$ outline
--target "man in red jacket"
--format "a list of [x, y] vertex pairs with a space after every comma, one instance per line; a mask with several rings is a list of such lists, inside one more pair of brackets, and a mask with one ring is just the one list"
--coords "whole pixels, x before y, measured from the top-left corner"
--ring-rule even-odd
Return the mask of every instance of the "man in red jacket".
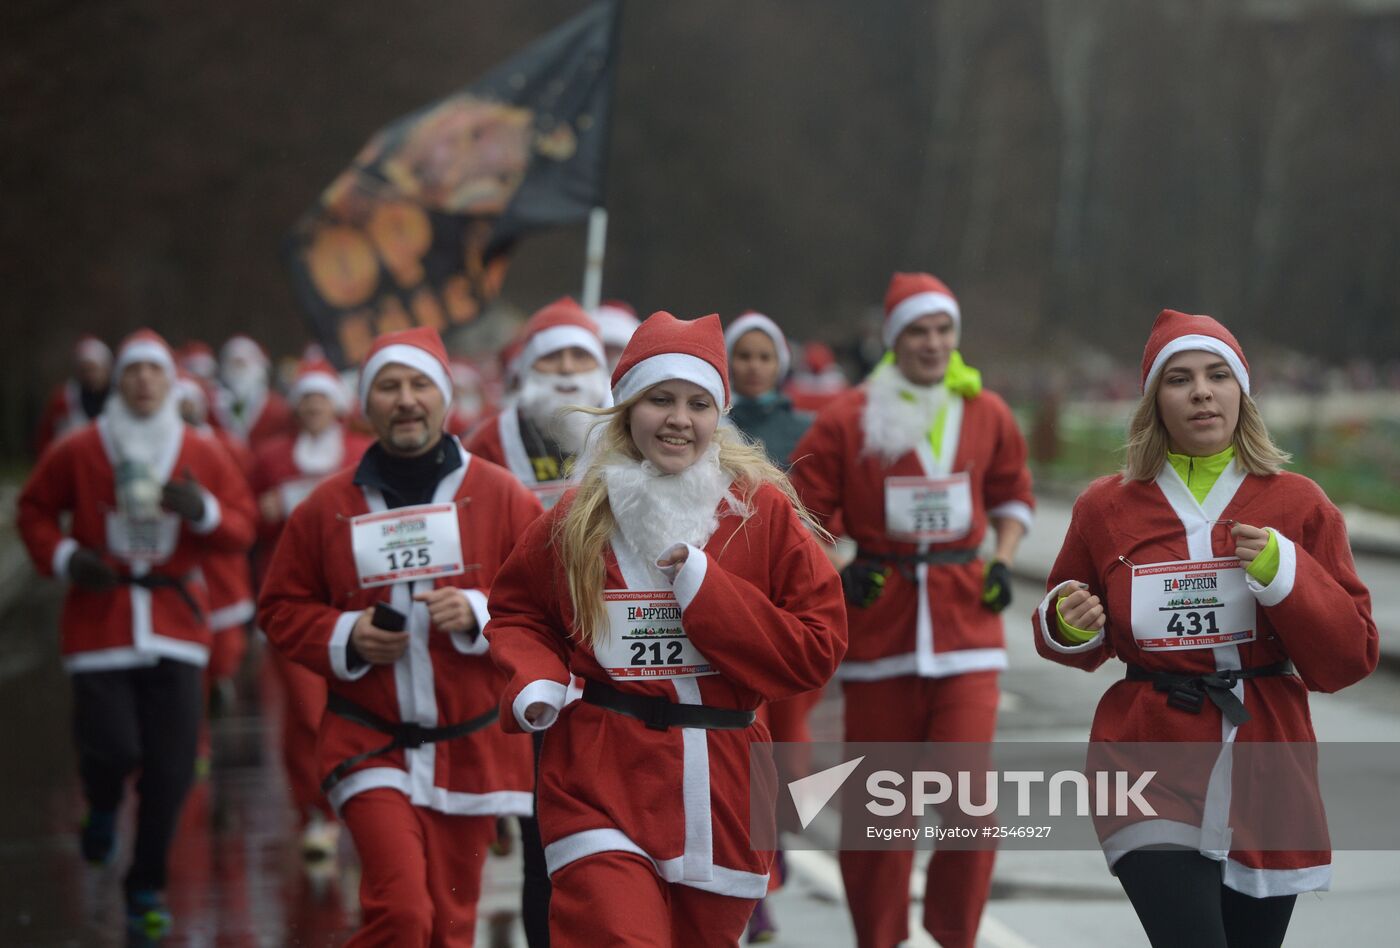
[[291, 411], [286, 402], [271, 386], [269, 376], [270, 360], [265, 350], [257, 341], [246, 335], [234, 335], [221, 348], [219, 368], [221, 387], [217, 390], [213, 406], [213, 417], [220, 427], [232, 433], [255, 452], [265, 440], [293, 431]]
[[495, 722], [504, 680], [487, 653], [487, 591], [521, 533], [542, 511], [537, 501], [507, 472], [469, 454], [442, 428], [452, 393], [447, 355], [435, 330], [421, 328], [384, 335], [372, 347], [361, 372], [360, 401], [377, 437], [355, 468], [332, 475], [292, 512], [264, 579], [257, 618], [273, 646], [326, 679], [329, 691], [318, 742], [323, 788], [352, 837], [361, 861], [362, 926], [351, 945], [471, 945], [483, 864], [498, 816], [532, 814], [530, 738], [506, 734]]
[[568, 406], [608, 407], [612, 404], [602, 339], [596, 323], [573, 299], [564, 297], [532, 314], [519, 339], [520, 349], [512, 358], [507, 372], [518, 380], [518, 390], [501, 414], [483, 423], [467, 445], [472, 453], [510, 469], [549, 509], [572, 483], [568, 473], [593, 420], [588, 414], [561, 411]]
[[[964, 364], [957, 350], [961, 311], [948, 288], [929, 274], [895, 274], [887, 294], [884, 343], [891, 352], [863, 385], [840, 396], [822, 412], [793, 452], [792, 482], [811, 512], [828, 523], [837, 515], [859, 549], [842, 576], [849, 609], [850, 649], [841, 668], [847, 741], [991, 741], [995, 732], [999, 671], [1007, 666], [1000, 612], [1010, 601], [1009, 565], [1032, 518], [1033, 500], [1025, 443], [1005, 402], [981, 386], [980, 373]], [[906, 939], [912, 852], [844, 852], [840, 860], [859, 945], [893, 945]], [[923, 923], [943, 946], [972, 946], [990, 884], [994, 852], [936, 852], [928, 874]], [[984, 564], [976, 553], [989, 524], [997, 536], [994, 557]]]
[[[253, 505], [245, 484], [217, 446], [182, 423], [173, 397], [174, 357], [163, 339], [147, 329], [125, 339], [114, 364], [115, 391], [96, 422], [51, 447], [40, 459], [19, 497], [17, 525], [39, 572], [70, 580], [61, 621], [61, 653], [72, 679], [75, 727], [84, 793], [90, 807], [81, 840], [84, 857], [100, 863], [113, 857], [118, 809], [128, 775], [139, 769], [137, 830], [133, 859], [125, 880], [129, 924], [148, 935], [159, 936], [171, 926], [163, 898], [167, 854], [194, 771], [197, 731], [202, 715], [202, 672], [210, 651], [209, 603], [200, 568], [209, 553], [246, 551], [253, 540]], [[66, 535], [61, 517], [72, 514]]]

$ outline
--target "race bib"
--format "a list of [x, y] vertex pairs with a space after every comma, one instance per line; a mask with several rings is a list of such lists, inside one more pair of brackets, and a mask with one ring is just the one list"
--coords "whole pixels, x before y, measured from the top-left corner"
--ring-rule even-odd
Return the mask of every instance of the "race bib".
[[152, 517], [134, 517], [115, 511], [107, 511], [106, 516], [106, 539], [107, 549], [116, 556], [129, 562], [162, 563], [174, 553], [179, 537], [180, 519], [176, 514], [162, 513]]
[[366, 514], [351, 519], [352, 544], [360, 588], [369, 588], [404, 582], [465, 573], [456, 504], [448, 503], [412, 506], [379, 513]]
[[595, 657], [613, 680], [666, 679], [707, 676], [719, 673], [687, 638], [681, 619], [681, 608], [671, 591], [605, 590], [604, 600], [608, 623], [608, 635], [595, 649]]
[[972, 501], [969, 476], [966, 471], [935, 478], [906, 476], [886, 477], [885, 482], [886, 531], [890, 538], [906, 542], [947, 542], [961, 538], [970, 531], [972, 522]]
[[1256, 634], [1256, 603], [1246, 584], [1246, 574], [1243, 562], [1235, 557], [1201, 561], [1178, 561], [1132, 567], [1131, 616], [1133, 634], [1138, 646], [1147, 651], [1175, 651], [1217, 647], [1254, 641]]
[[565, 480], [554, 480], [527, 485], [541, 503], [546, 511], [552, 509], [568, 489], [573, 486], [572, 482]]
[[305, 500], [323, 480], [318, 477], [307, 477], [286, 482], [278, 488], [279, 497], [283, 510], [284, 516], [289, 516], [291, 512]]

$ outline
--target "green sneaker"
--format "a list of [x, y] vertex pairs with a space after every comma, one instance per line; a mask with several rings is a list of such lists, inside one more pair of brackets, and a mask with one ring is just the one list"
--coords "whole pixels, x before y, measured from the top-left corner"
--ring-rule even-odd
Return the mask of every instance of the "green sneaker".
[[173, 926], [173, 918], [160, 892], [151, 890], [139, 890], [127, 894], [127, 929], [129, 934], [141, 937], [155, 942], [169, 934]]

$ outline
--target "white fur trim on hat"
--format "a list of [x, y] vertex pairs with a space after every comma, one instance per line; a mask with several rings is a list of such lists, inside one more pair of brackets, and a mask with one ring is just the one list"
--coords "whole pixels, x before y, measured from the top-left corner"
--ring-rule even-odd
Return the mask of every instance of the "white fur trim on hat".
[[536, 360], [567, 348], [576, 347], [589, 352], [601, 366], [606, 367], [606, 359], [602, 342], [598, 335], [581, 326], [569, 325], [559, 325], [542, 330], [530, 336], [514, 361], [514, 371], [518, 376], [531, 367]]
[[691, 382], [706, 390], [714, 399], [717, 406], [724, 407], [724, 384], [721, 375], [709, 362], [692, 355], [674, 352], [661, 354], [644, 359], [629, 370], [613, 388], [614, 403], [619, 404], [659, 383], [674, 379]]
[[1246, 395], [1250, 394], [1250, 381], [1248, 373], [1238, 354], [1224, 341], [1211, 336], [1195, 334], [1178, 337], [1165, 344], [1155, 357], [1144, 383], [1143, 392], [1147, 392], [1169, 359], [1176, 354], [1186, 351], [1206, 351], [1220, 356], [1228, 365]]
[[602, 306], [592, 312], [592, 317], [599, 326], [600, 334], [605, 345], [612, 345], [620, 348], [625, 346], [640, 325], [640, 321], [633, 315], [618, 307]]
[[112, 370], [113, 379], [119, 378], [127, 366], [139, 362], [147, 362], [159, 365], [173, 382], [177, 375], [174, 359], [168, 347], [152, 339], [137, 339], [121, 346]]
[[99, 339], [89, 337], [81, 340], [76, 346], [75, 355], [77, 360], [96, 363], [106, 367], [112, 364], [113, 355], [108, 346]]
[[324, 372], [312, 372], [297, 378], [288, 393], [288, 399], [292, 405], [296, 405], [307, 394], [321, 394], [328, 397], [338, 413], [344, 413], [349, 407], [349, 398], [344, 383], [339, 379]]
[[241, 356], [250, 361], [265, 366], [269, 364], [269, 360], [265, 351], [257, 341], [247, 336], [237, 335], [227, 339], [221, 349], [220, 356], [223, 361], [227, 361], [232, 357]]
[[359, 395], [362, 408], [366, 405], [369, 392], [375, 377], [386, 366], [392, 364], [404, 365], [420, 372], [429, 377], [440, 390], [446, 403], [451, 404], [453, 389], [448, 370], [434, 355], [419, 347], [405, 344], [391, 344], [377, 352], [364, 364], [359, 381]]
[[791, 363], [791, 352], [784, 333], [778, 325], [768, 316], [754, 311], [738, 317], [725, 331], [726, 352], [732, 365], [734, 348], [745, 333], [756, 330], [762, 332], [771, 339], [776, 349], [780, 380], [787, 376]]
[[889, 314], [884, 324], [883, 341], [886, 348], [892, 348], [898, 336], [910, 323], [923, 316], [946, 311], [951, 316], [955, 332], [960, 332], [960, 310], [956, 301], [953, 297], [943, 293], [929, 291], [914, 294], [901, 301]]

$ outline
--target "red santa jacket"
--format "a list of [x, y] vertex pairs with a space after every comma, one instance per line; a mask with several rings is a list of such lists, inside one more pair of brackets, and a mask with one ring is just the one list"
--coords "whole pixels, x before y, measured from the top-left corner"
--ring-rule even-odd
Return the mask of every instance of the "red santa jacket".
[[[258, 447], [251, 460], [251, 481], [255, 499], [270, 491], [278, 492], [283, 514], [281, 518], [270, 521], [259, 508], [258, 545], [255, 555], [258, 583], [262, 581], [268, 564], [290, 513], [329, 475], [304, 473], [295, 458], [296, 435], [281, 435], [269, 439]], [[343, 453], [340, 470], [353, 469], [374, 439], [343, 424], [341, 430]]]
[[[863, 385], [844, 394], [822, 412], [794, 450], [790, 478], [807, 508], [829, 527], [835, 514], [862, 551], [885, 554], [911, 554], [922, 550], [976, 550], [984, 537], [989, 517], [1011, 516], [1030, 526], [1034, 504], [1025, 443], [1005, 402], [989, 390], [967, 399], [950, 394], [939, 454], [924, 445], [888, 466], [880, 456], [865, 451], [862, 421], [867, 389]], [[984, 565], [976, 560], [961, 564], [891, 568], [883, 593], [870, 608], [850, 607], [851, 647], [840, 674], [844, 680], [876, 680], [907, 675], [934, 677], [1007, 667], [1001, 617], [980, 606]], [[886, 532], [885, 483], [891, 477], [938, 477], [965, 471], [971, 496], [971, 521], [966, 535], [948, 542], [923, 545], [891, 539]]]
[[[1044, 658], [1092, 671], [1113, 656], [1151, 671], [1192, 675], [1292, 661], [1298, 674], [1255, 678], [1236, 683], [1233, 690], [1252, 718], [1236, 728], [1210, 700], [1197, 715], [1175, 709], [1151, 681], [1119, 681], [1104, 696], [1095, 713], [1091, 742], [1314, 742], [1306, 690], [1335, 691], [1368, 675], [1378, 661], [1378, 636], [1368, 593], [1356, 575], [1342, 516], [1312, 480], [1288, 472], [1270, 477], [1249, 476], [1232, 463], [1200, 504], [1168, 463], [1154, 482], [1124, 482], [1116, 475], [1097, 480], [1078, 498], [1063, 546], [1049, 576], [1049, 592], [1033, 615], [1036, 647]], [[1272, 527], [1279, 536], [1280, 566], [1268, 587], [1247, 578], [1247, 590], [1255, 601], [1253, 641], [1181, 651], [1145, 650], [1134, 635], [1132, 618], [1133, 568], [1185, 561], [1235, 560], [1228, 521]], [[1147, 794], [1160, 818], [1099, 823], [1110, 864], [1130, 849], [1163, 842], [1194, 847], [1225, 860], [1224, 881], [1233, 889], [1257, 897], [1284, 895], [1328, 887], [1331, 855], [1325, 851], [1231, 851], [1228, 831], [1214, 833], [1230, 821], [1233, 798], [1264, 800], [1281, 784], [1308, 795], [1315, 814], [1321, 814], [1315, 771], [1287, 775], [1247, 769], [1244, 756], [1234, 766], [1234, 780], [1211, 782], [1204, 801], [1205, 819], [1178, 815], [1169, 796]], [[1104, 602], [1105, 630], [1084, 644], [1068, 645], [1054, 632], [1056, 599], [1080, 581]]]
[[[95, 591], [72, 585], [66, 595], [61, 622], [61, 650], [69, 672], [136, 667], [169, 658], [201, 666], [207, 663], [210, 643], [209, 600], [201, 569], [210, 553], [245, 553], [253, 541], [253, 508], [246, 485], [217, 444], [186, 427], [153, 473], [163, 483], [188, 471], [205, 490], [205, 517], [197, 524], [180, 521], [173, 552], [161, 562], [126, 562], [109, 550], [109, 514], [116, 516], [114, 461], [116, 456], [105, 419], [101, 419], [51, 447], [40, 459], [19, 496], [17, 525], [37, 569], [43, 574], [66, 577], [68, 560], [79, 547], [98, 551], [126, 578], [168, 577], [183, 582], [189, 601], [174, 587], [124, 584], [111, 591]], [[59, 519], [66, 510], [72, 513], [71, 529], [65, 537]]]
[[[550, 535], [574, 496], [573, 491], [525, 534], [491, 590], [491, 654], [510, 679], [501, 703], [503, 726], [516, 730], [524, 728], [523, 711], [536, 700], [560, 709], [543, 743], [538, 790], [540, 821], [550, 873], [582, 857], [605, 851], [631, 851], [651, 859], [663, 879], [726, 895], [756, 899], [765, 895], [770, 855], [754, 851], [749, 830], [749, 744], [771, 739], [762, 722], [743, 730], [649, 729], [643, 722], [580, 700], [564, 705], [570, 674], [605, 683], [611, 682], [592, 649], [572, 639], [573, 618], [566, 578]], [[847, 644], [840, 580], [781, 492], [765, 485], [752, 499], [753, 515], [745, 521], [721, 505], [718, 527], [702, 551], [692, 547], [672, 586], [688, 637], [719, 673], [693, 678], [611, 681], [613, 688], [685, 703], [735, 709], [757, 709], [764, 701], [790, 697], [821, 687], [835, 671]], [[609, 589], [655, 589], [637, 555], [617, 536], [605, 554]]]
[[[329, 689], [384, 720], [438, 727], [470, 721], [497, 706], [505, 681], [488, 656], [486, 637], [442, 633], [431, 626], [425, 604], [412, 602], [412, 595], [439, 587], [460, 588], [483, 629], [489, 619], [486, 594], [520, 535], [540, 513], [538, 502], [505, 471], [472, 457], [450, 436], [443, 442], [462, 454], [462, 464], [439, 483], [432, 503], [456, 503], [464, 574], [360, 589], [351, 539], [350, 517], [388, 510], [380, 490], [355, 485], [352, 469], [331, 476], [292, 512], [267, 572], [259, 601], [258, 620], [272, 644], [290, 658], [327, 678]], [[356, 766], [327, 795], [337, 809], [358, 792], [386, 786], [403, 792], [414, 804], [453, 815], [529, 815], [532, 811], [533, 760], [530, 740], [491, 726], [458, 738], [372, 757]], [[347, 649], [355, 620], [377, 601], [386, 601], [407, 616], [411, 645], [396, 664], [349, 667]], [[330, 713], [323, 717], [318, 744], [322, 773], [327, 774], [346, 760], [387, 744], [384, 734]]]
[[573, 482], [554, 467], [558, 464], [554, 458], [532, 459], [525, 446], [520, 429], [520, 417], [516, 406], [510, 405], [494, 416], [481, 423], [468, 443], [468, 448], [474, 454], [509, 470], [536, 495], [546, 510], [551, 509]]
[[[209, 626], [214, 633], [243, 626], [254, 616], [254, 602], [251, 569], [248, 552], [242, 550], [232, 553], [209, 553], [202, 567], [206, 581], [210, 603]], [[251, 454], [245, 446], [229, 433], [220, 429], [209, 428], [201, 432], [216, 443], [227, 455], [227, 461], [243, 480], [246, 488], [252, 465]]]

